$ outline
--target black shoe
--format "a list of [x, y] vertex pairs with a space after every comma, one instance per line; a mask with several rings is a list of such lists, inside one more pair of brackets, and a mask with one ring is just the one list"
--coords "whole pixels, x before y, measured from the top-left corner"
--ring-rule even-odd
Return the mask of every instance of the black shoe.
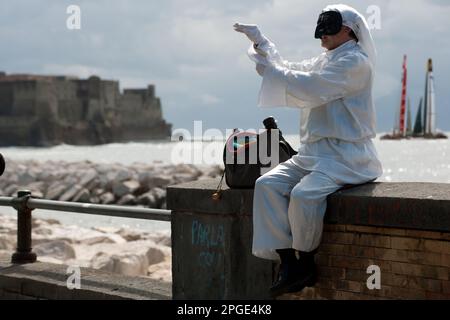
[[299, 261], [295, 263], [281, 263], [279, 272], [277, 280], [270, 289], [270, 293], [273, 298], [283, 294], [288, 293], [298, 292], [302, 290], [306, 287], [310, 287], [314, 286], [317, 281], [317, 272], [316, 267], [314, 263], [310, 264], [311, 263], [306, 264]]

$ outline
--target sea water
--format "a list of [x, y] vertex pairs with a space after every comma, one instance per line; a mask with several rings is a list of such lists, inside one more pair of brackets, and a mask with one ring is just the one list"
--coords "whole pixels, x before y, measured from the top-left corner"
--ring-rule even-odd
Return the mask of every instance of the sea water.
[[[88, 161], [100, 163], [119, 163], [127, 166], [134, 163], [161, 164], [191, 163], [198, 165], [221, 165], [223, 148], [225, 141], [221, 140], [198, 140], [180, 142], [164, 141], [116, 143], [94, 146], [80, 146], [62, 145], [44, 148], [26, 147], [6, 147], [0, 149], [7, 161], [22, 160], [34, 160], [40, 162], [51, 160], [56, 161], [60, 160], [69, 162]], [[381, 133], [373, 140], [383, 166], [383, 175], [376, 181], [385, 182], [421, 182], [450, 183], [450, 140], [433, 140], [417, 139], [392, 141], [388, 140], [380, 140]], [[97, 216], [42, 210], [33, 214], [38, 217], [59, 219], [62, 223], [81, 225], [86, 227], [107, 226], [128, 227], [150, 231], [170, 229], [170, 223], [163, 222], [101, 216]], [[297, 150], [300, 144], [299, 135], [286, 135], [286, 140]], [[14, 209], [4, 207], [0, 209], [2, 213], [15, 214]]]

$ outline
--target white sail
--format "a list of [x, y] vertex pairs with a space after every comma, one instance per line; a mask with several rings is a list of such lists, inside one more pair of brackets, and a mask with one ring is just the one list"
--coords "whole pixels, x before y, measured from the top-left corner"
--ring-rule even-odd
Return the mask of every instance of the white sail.
[[432, 62], [430, 58], [428, 64], [427, 81], [427, 86], [426, 91], [427, 89], [426, 113], [427, 112], [426, 116], [425, 133], [433, 135], [436, 134], [435, 125], [435, 118], [436, 114], [435, 109], [435, 101], [434, 80]]
[[411, 110], [410, 99], [408, 96], [407, 103], [407, 109], [406, 126], [406, 136], [410, 136], [412, 133], [412, 125]]
[[400, 109], [399, 107], [397, 108], [396, 109], [394, 123], [394, 127], [393, 134], [396, 135], [400, 133], [400, 129], [399, 125], [400, 119]]

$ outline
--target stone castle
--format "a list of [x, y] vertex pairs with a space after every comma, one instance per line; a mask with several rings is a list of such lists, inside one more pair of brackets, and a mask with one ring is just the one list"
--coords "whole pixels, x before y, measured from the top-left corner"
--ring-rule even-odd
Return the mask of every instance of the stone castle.
[[171, 126], [163, 118], [160, 98], [156, 97], [154, 85], [150, 85], [145, 89], [126, 89], [120, 92], [118, 81], [103, 80], [96, 76], [92, 76], [87, 79], [81, 79], [65, 76], [51, 76], [20, 74], [6, 74], [0, 71], [0, 146], [48, 146], [63, 143], [75, 145], [91, 145], [115, 142], [140, 141], [159, 139], [169, 139], [171, 134]]

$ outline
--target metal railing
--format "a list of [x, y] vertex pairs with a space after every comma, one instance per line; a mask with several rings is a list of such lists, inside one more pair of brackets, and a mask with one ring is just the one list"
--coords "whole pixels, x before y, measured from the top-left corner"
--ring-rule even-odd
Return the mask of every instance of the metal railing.
[[166, 221], [171, 221], [171, 210], [144, 208], [138, 208], [125, 206], [111, 205], [104, 205], [85, 203], [69, 202], [39, 199], [33, 198], [31, 192], [27, 190], [21, 190], [16, 197], [0, 197], [0, 206], [11, 206], [17, 210], [17, 246], [16, 250], [12, 256], [12, 263], [18, 264], [31, 263], [35, 262], [37, 257], [32, 250], [32, 210], [37, 209], [43, 209], [59, 211], [72, 212], [84, 214], [100, 215], [140, 219]]

